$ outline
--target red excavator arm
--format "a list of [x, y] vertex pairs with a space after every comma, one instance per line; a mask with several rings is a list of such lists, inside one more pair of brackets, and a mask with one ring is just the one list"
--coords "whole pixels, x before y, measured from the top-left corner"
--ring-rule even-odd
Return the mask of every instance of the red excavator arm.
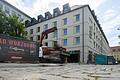
[[58, 29], [55, 27], [48, 29], [42, 32], [40, 36], [40, 46], [42, 46], [42, 42], [45, 36], [50, 33], [56, 31]]

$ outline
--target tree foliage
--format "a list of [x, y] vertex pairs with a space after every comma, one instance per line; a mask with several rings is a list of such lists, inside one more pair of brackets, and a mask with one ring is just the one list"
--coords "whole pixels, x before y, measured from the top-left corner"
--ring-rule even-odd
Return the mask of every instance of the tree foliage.
[[25, 26], [22, 20], [17, 17], [16, 15], [12, 15], [8, 16], [1, 10], [0, 11], [0, 34], [6, 34], [11, 36], [20, 37], [25, 37], [26, 34], [24, 30]]
[[5, 13], [0, 9], [0, 34], [3, 34], [5, 31], [5, 29], [7, 21], [7, 17]]

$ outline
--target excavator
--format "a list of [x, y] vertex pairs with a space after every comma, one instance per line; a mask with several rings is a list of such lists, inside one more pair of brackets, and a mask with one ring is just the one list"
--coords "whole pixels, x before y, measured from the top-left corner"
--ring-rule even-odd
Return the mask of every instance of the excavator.
[[42, 32], [40, 36], [40, 41], [39, 54], [39, 61], [42, 62], [57, 62], [64, 61], [60, 59], [62, 59], [60, 56], [62, 53], [66, 51], [66, 48], [60, 47], [57, 43], [57, 42], [54, 43], [54, 47], [51, 47], [43, 46], [43, 42], [42, 44], [44, 38], [50, 33], [54, 32], [58, 29], [55, 27], [48, 29]]

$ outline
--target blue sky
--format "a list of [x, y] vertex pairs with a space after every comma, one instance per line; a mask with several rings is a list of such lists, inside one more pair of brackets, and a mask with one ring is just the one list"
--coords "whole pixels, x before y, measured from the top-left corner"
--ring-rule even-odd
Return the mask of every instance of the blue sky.
[[50, 11], [52, 14], [53, 9], [57, 7], [59, 7], [61, 11], [62, 9], [62, 5], [67, 4], [65, 3], [69, 3], [71, 5], [69, 6], [80, 5], [89, 4], [92, 10], [93, 9], [94, 9], [103, 30], [109, 42], [110, 46], [119, 46], [118, 42], [120, 42], [120, 39], [118, 39], [118, 35], [120, 34], [120, 30], [117, 30], [117, 28], [120, 28], [120, 0], [5, 0], [7, 1], [19, 9], [32, 17], [37, 17], [37, 15], [42, 14], [44, 15], [45, 12]]

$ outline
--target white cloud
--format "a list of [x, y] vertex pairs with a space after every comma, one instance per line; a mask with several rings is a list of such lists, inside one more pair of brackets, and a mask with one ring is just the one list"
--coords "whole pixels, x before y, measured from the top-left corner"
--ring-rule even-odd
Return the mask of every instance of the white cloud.
[[111, 20], [107, 20], [104, 24], [104, 22], [102, 23], [103, 25], [102, 24], [103, 30], [105, 33], [110, 44], [110, 46], [118, 46], [119, 45], [118, 42], [120, 42], [119, 38], [118, 40], [118, 35], [120, 35], [120, 31], [116, 30], [120, 27], [120, 15], [116, 15], [116, 17], [111, 18], [110, 16]]
[[108, 9], [110, 10], [106, 10], [105, 12], [99, 12], [99, 14], [97, 16], [100, 20], [103, 24], [104, 23], [108, 22], [108, 19], [110, 22], [110, 18], [112, 20], [111, 18], [115, 17], [118, 13], [119, 12], [113, 9]]
[[[110, 31], [120, 25], [120, 15], [118, 15], [110, 20], [108, 20], [109, 21], [103, 22], [103, 25], [102, 24], [104, 31], [106, 31], [106, 33], [108, 33], [109, 35]], [[108, 32], [107, 32], [108, 31]]]
[[28, 6], [24, 4], [23, 0], [5, 0], [9, 2], [24, 12], [29, 15], [33, 17], [36, 17], [37, 15], [45, 13], [46, 11], [50, 11], [52, 14], [53, 9], [57, 7], [60, 7], [58, 8], [62, 9], [62, 5], [63, 5], [67, 3], [71, 4], [70, 5], [70, 6], [79, 5], [89, 4], [92, 9], [97, 9], [98, 6], [106, 0], [32, 0], [35, 2], [31, 4], [33, 5], [32, 6]]
[[118, 36], [115, 36], [109, 39], [110, 45], [111, 46], [120, 46], [118, 43], [120, 42], [120, 40], [118, 40]]

